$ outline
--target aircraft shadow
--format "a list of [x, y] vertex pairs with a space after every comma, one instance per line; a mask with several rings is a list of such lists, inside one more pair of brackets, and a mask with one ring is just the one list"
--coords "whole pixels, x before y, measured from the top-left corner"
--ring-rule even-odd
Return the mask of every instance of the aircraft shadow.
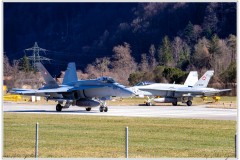
[[[172, 107], [173, 105], [170, 105], [170, 104], [169, 105], [154, 104], [152, 106], [160, 106], [161, 107], [162, 106], [162, 107], [168, 107], [171, 106]], [[149, 106], [146, 106], [146, 104], [139, 104], [138, 106], [146, 106], [146, 107], [149, 107]], [[179, 104], [177, 105], [176, 108], [177, 106], [187, 106], [185, 104]], [[188, 107], [188, 106], [187, 107]]]

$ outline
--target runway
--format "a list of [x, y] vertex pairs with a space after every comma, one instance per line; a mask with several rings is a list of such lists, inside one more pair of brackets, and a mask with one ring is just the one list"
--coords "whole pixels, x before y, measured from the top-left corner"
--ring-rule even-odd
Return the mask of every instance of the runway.
[[56, 112], [55, 105], [45, 104], [23, 103], [3, 102], [3, 112], [20, 113], [46, 114], [60, 114], [77, 115], [82, 116], [80, 115], [99, 116], [116, 116], [139, 117], [146, 117], [169, 118], [182, 118], [201, 119], [224, 120], [237, 120], [237, 109], [232, 109], [210, 108], [205, 107], [207, 106], [202, 105], [187, 107], [189, 106], [108, 106], [109, 109], [108, 112], [99, 112], [99, 107], [94, 108], [89, 112], [85, 110], [85, 108], [73, 106], [67, 109], [63, 109], [62, 112]]

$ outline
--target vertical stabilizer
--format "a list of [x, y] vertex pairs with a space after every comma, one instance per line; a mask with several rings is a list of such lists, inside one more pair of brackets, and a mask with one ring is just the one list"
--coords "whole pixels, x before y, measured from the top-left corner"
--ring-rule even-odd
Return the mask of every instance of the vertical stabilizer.
[[197, 83], [192, 87], [197, 88], [206, 88], [210, 80], [214, 73], [214, 71], [212, 70], [208, 71], [197, 81]]
[[66, 71], [65, 72], [64, 78], [63, 81], [62, 85], [63, 84], [67, 84], [69, 83], [78, 81], [76, 69], [76, 66], [74, 62], [70, 62], [72, 63], [69, 63]]
[[195, 84], [198, 80], [198, 72], [196, 71], [191, 71], [188, 76], [184, 84], [186, 86], [187, 86], [191, 87], [195, 85]]
[[53, 78], [42, 64], [43, 63], [37, 62], [36, 64], [38, 71], [40, 71], [42, 76], [44, 79], [46, 83], [44, 86], [44, 88], [55, 88], [59, 87], [59, 86], [55, 80]]

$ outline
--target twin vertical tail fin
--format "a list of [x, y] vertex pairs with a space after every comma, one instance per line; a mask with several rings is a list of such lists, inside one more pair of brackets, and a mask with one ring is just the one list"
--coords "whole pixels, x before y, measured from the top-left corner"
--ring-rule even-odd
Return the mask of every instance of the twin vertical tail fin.
[[65, 85], [69, 83], [78, 81], [76, 69], [76, 66], [74, 62], [70, 62], [72, 63], [68, 63], [68, 66], [66, 71], [65, 72], [64, 78], [62, 84]]
[[197, 88], [206, 88], [210, 80], [214, 73], [214, 71], [212, 70], [208, 71], [197, 81], [197, 83], [192, 87]]
[[198, 72], [196, 71], [191, 71], [188, 76], [184, 84], [186, 86], [187, 86], [191, 87], [195, 85], [195, 84], [198, 80]]
[[36, 64], [37, 68], [41, 73], [41, 74], [44, 79], [46, 83], [44, 86], [44, 88], [50, 88], [48, 89], [52, 88], [56, 88], [59, 87], [59, 86], [55, 80], [53, 78], [42, 64], [43, 63], [37, 62]]

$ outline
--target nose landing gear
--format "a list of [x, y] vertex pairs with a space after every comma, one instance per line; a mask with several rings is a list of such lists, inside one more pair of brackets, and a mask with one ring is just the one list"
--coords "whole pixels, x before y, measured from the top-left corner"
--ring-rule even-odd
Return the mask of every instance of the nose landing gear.
[[87, 110], [85, 111], [91, 111], [91, 108], [89, 107], [85, 109]]

